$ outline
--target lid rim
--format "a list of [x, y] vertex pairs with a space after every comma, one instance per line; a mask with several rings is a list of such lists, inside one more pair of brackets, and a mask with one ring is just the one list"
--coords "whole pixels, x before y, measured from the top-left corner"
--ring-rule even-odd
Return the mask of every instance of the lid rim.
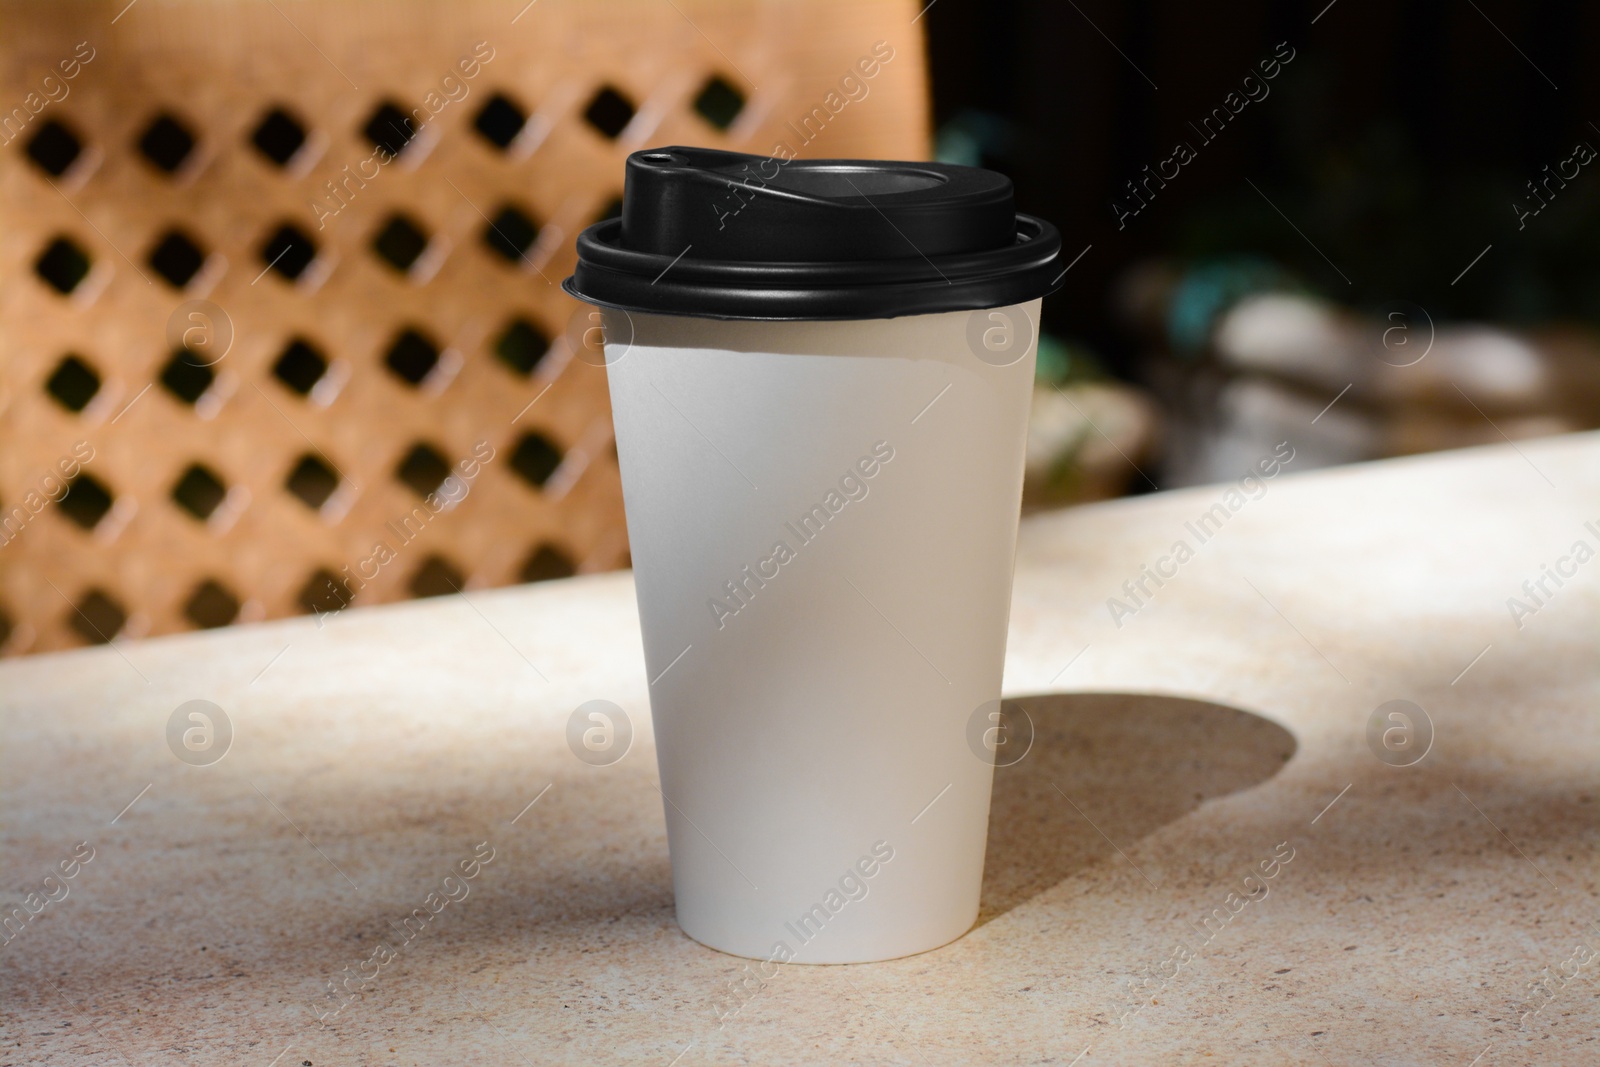
[[[563, 292], [601, 308], [639, 314], [735, 321], [799, 322], [804, 321], [864, 321], [1008, 307], [1050, 294], [1036, 291], [1028, 296], [982, 298], [963, 292], [916, 302], [909, 299], [897, 303], [887, 310], [880, 294], [865, 295], [859, 287], [822, 291], [789, 291], [778, 294], [793, 299], [765, 304], [760, 308], [737, 306], [735, 301], [716, 302], [711, 291], [707, 291], [707, 299], [693, 308], [648, 307], [608, 300], [598, 301], [575, 291], [571, 276], [562, 283]], [[838, 298], [827, 306], [820, 305], [818, 295]]]
[[1057, 271], [1062, 240], [1053, 226], [1042, 219], [1017, 213], [1018, 241], [1007, 248], [928, 258], [913, 256], [892, 260], [829, 262], [694, 261], [618, 248], [602, 239], [601, 231], [621, 224], [613, 218], [584, 229], [578, 239], [579, 264], [561, 286], [568, 294], [592, 304], [632, 312], [726, 319], [775, 320], [860, 320], [1007, 306], [1048, 295], [1059, 288], [1064, 276]]

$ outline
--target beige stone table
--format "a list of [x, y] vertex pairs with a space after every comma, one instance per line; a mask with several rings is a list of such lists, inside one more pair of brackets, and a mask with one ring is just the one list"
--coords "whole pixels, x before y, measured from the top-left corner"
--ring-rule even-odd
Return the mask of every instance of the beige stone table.
[[[1600, 1064], [1600, 564], [1574, 543], [1600, 548], [1600, 436], [1580, 436], [1299, 475], [1287, 471], [1237, 497], [1216, 486], [1043, 515], [1023, 527], [1006, 683], [1037, 724], [1033, 751], [996, 777], [982, 920], [959, 942], [888, 964], [753, 971], [676, 929], [632, 583], [624, 573], [14, 661], [1, 666], [4, 894], [31, 901], [0, 950], [0, 1064], [929, 1064]], [[610, 767], [580, 763], [565, 742], [569, 713], [597, 697], [622, 705], [637, 728], [632, 751]], [[221, 707], [233, 734], [224, 759], [185, 713], [169, 746], [169, 720], [192, 699]], [[1148, 565], [1172, 575], [1135, 602], [1121, 589]], [[1381, 722], [1369, 741], [1373, 711], [1397, 699], [1423, 710]], [[1161, 561], [1182, 538], [1193, 558]]]

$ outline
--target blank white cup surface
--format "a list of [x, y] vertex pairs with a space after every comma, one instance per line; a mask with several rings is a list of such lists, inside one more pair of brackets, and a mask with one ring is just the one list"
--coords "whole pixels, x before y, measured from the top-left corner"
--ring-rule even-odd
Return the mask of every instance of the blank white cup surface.
[[[978, 913], [993, 765], [968, 744], [968, 720], [1000, 695], [1040, 300], [1004, 308], [857, 321], [735, 321], [604, 311], [609, 383], [637, 591], [679, 923], [688, 936], [726, 953], [785, 962], [840, 963], [885, 960], [935, 948], [963, 935]], [[1010, 356], [979, 358], [973, 337], [1021, 342]]]

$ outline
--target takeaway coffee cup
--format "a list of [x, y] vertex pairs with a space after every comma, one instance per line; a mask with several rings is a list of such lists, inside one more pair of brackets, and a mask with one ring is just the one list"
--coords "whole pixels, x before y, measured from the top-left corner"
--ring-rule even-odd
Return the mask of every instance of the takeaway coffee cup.
[[993, 768], [992, 752], [968, 740], [1000, 695], [1040, 298], [1059, 284], [1059, 236], [1050, 224], [1015, 212], [1010, 180], [985, 170], [929, 163], [781, 160], [675, 146], [629, 157], [622, 216], [585, 230], [568, 292], [600, 307], [679, 922], [689, 937], [729, 953], [779, 962], [838, 963], [889, 959], [935, 948], [964, 934], [977, 916]]

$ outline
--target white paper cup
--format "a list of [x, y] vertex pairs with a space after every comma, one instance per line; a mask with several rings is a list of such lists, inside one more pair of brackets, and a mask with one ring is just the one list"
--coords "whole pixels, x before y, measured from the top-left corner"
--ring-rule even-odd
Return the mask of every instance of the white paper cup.
[[642, 628], [679, 923], [690, 936], [723, 951], [776, 962], [839, 963], [891, 959], [943, 945], [971, 927], [979, 902], [1000, 693], [1040, 300], [1062, 282], [1060, 234], [1046, 221], [1016, 211], [1011, 181], [993, 171], [936, 163], [762, 157], [680, 146], [634, 152], [627, 160], [622, 215], [584, 230], [566, 291], [599, 307]]
[[608, 372], [645, 653], [679, 924], [693, 939], [729, 953], [780, 962], [837, 963], [883, 960], [936, 948], [964, 934], [978, 914], [993, 764], [967, 740], [975, 712], [1000, 694], [1040, 301], [1005, 308], [850, 321], [734, 321], [605, 310]]

